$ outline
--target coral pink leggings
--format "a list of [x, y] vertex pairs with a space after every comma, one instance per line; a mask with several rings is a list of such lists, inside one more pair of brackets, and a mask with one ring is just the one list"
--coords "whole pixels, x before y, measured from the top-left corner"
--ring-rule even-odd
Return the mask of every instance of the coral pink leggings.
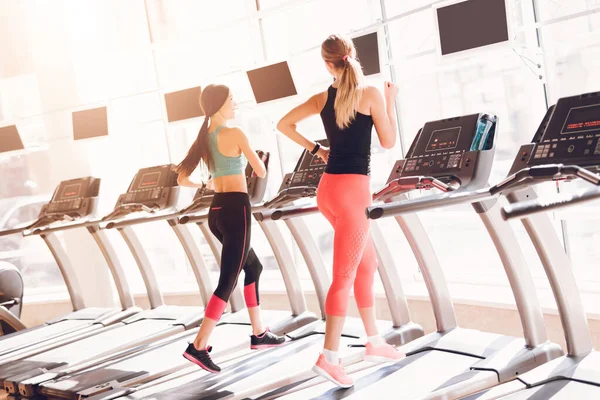
[[373, 289], [374, 276], [377, 265], [376, 255], [373, 243], [369, 235], [370, 220], [366, 217], [365, 208], [371, 204], [370, 180], [369, 176], [357, 174], [331, 174], [325, 173], [321, 179], [317, 194], [317, 202], [320, 212], [326, 217], [333, 227], [334, 231], [333, 266], [333, 281], [328, 293], [326, 301], [326, 314], [334, 316], [346, 316], [351, 286], [354, 286], [354, 294], [358, 308], [365, 308], [372, 307], [374, 302]]

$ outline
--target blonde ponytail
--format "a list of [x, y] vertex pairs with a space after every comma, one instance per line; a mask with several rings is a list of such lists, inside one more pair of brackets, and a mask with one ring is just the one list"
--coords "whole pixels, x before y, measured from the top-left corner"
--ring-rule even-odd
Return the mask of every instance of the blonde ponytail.
[[356, 58], [356, 51], [353, 43], [351, 39], [338, 35], [330, 35], [323, 43], [321, 48], [322, 58], [326, 61], [332, 63], [335, 69], [340, 71], [337, 93], [334, 105], [336, 119], [336, 123], [340, 129], [344, 129], [348, 127], [355, 118], [358, 107], [361, 99], [364, 82], [364, 77], [360, 63]]

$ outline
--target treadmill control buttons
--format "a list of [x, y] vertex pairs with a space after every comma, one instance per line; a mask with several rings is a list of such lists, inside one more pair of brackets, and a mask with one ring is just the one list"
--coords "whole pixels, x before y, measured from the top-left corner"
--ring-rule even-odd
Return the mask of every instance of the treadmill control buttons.
[[454, 154], [450, 156], [448, 163], [447, 168], [457, 168], [460, 162], [462, 154]]
[[575, 146], [574, 145], [570, 145], [567, 150], [570, 154], [571, 153], [575, 150]]
[[598, 140], [594, 151], [594, 155], [600, 154], [600, 140]]
[[548, 145], [541, 145], [536, 148], [536, 151], [534, 157], [536, 159], [543, 158], [547, 158], [549, 153], [550, 148], [550, 144], [546, 144]]
[[417, 165], [417, 160], [413, 159], [409, 160], [408, 160], [404, 169], [406, 171], [414, 171]]

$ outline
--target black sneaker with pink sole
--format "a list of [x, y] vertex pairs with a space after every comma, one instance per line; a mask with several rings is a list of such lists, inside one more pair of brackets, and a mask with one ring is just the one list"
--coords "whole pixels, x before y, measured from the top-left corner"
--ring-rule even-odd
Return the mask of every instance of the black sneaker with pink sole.
[[221, 371], [221, 368], [214, 363], [209, 353], [211, 352], [213, 346], [209, 346], [204, 349], [199, 350], [195, 348], [194, 344], [190, 343], [188, 347], [184, 353], [183, 352], [183, 357], [207, 371], [213, 373], [217, 373]]
[[251, 335], [251, 343], [250, 348], [254, 350], [275, 347], [282, 345], [285, 341], [285, 336], [278, 336], [274, 334], [267, 328], [262, 334], [258, 335]]

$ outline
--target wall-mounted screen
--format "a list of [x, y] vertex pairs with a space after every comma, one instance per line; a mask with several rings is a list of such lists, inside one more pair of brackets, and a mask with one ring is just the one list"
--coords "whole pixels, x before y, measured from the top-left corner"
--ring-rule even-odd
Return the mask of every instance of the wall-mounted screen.
[[380, 59], [378, 41], [378, 35], [376, 31], [365, 35], [353, 38], [353, 42], [357, 51], [357, 58], [359, 59], [362, 66], [364, 75], [366, 76], [378, 74], [381, 72]]
[[107, 113], [106, 107], [101, 107], [99, 108], [91, 109], [74, 112], [72, 113], [73, 129], [74, 139], [77, 140], [109, 135], [108, 134]]
[[505, 0], [468, 0], [440, 7], [435, 10], [437, 19], [441, 56], [448, 55], [472, 49], [508, 41], [509, 37]]
[[261, 103], [286, 97], [296, 95], [297, 91], [287, 62], [278, 63], [252, 70], [246, 72], [257, 103]]
[[24, 149], [24, 147], [15, 124], [10, 126], [0, 127], [0, 152], [5, 152]]
[[168, 122], [178, 121], [193, 118], [200, 117], [204, 115], [203, 111], [200, 105], [201, 86], [164, 94], [167, 112]]

